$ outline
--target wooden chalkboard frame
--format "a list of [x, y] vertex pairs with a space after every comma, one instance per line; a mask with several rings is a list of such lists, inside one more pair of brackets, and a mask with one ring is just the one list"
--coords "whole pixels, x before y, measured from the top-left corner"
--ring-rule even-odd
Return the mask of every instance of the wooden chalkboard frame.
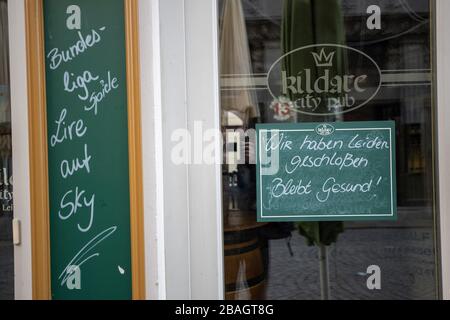
[[[30, 167], [30, 187], [32, 250], [32, 299], [45, 300], [51, 299], [50, 244], [48, 165], [46, 99], [44, 33], [43, 0], [25, 0], [26, 22], [27, 68], [28, 114]], [[125, 19], [128, 121], [130, 213], [131, 238], [132, 276], [132, 299], [145, 299], [144, 233], [143, 226], [142, 160], [140, 98], [139, 55], [138, 20], [138, 0], [124, 0], [125, 8], [124, 13]]]

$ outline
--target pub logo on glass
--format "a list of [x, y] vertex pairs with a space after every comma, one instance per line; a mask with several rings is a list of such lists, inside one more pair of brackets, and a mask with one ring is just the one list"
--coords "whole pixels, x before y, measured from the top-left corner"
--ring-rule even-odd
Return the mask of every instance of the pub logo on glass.
[[336, 44], [319, 44], [298, 48], [287, 53], [274, 62], [268, 73], [267, 80], [267, 87], [273, 98], [271, 106], [275, 120], [286, 121], [296, 113], [316, 116], [333, 115], [341, 114], [355, 110], [368, 104], [379, 92], [381, 85], [381, 71], [376, 62], [364, 52], [350, 47]]
[[396, 208], [395, 121], [372, 121], [367, 122], [301, 123], [277, 124], [257, 124], [257, 205], [258, 221], [264, 222], [277, 221], [314, 221], [377, 220], [397, 220]]

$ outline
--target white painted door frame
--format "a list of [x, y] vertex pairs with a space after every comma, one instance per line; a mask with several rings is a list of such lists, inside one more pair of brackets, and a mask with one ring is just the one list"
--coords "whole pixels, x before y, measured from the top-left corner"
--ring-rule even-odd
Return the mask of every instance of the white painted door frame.
[[[194, 120], [203, 120], [207, 128], [219, 128], [218, 78], [217, 57], [218, 38], [217, 1], [203, 0], [160, 0], [160, 18], [162, 92], [164, 151], [164, 191], [169, 192], [175, 188], [182, 195], [176, 203], [172, 200], [179, 198], [165, 194], [165, 216], [175, 220], [167, 221], [165, 226], [166, 258], [167, 266], [166, 271], [167, 297], [206, 298], [223, 298], [223, 258], [220, 196], [220, 168], [212, 168], [204, 165], [198, 166], [175, 167], [167, 162], [170, 151], [170, 135], [173, 130], [182, 127], [192, 131]], [[439, 153], [436, 161], [438, 172], [437, 190], [441, 196], [437, 198], [438, 215], [440, 223], [441, 285], [443, 298], [450, 299], [450, 197], [445, 196], [450, 193], [450, 142], [450, 109], [444, 107], [450, 104], [450, 58], [450, 35], [445, 31], [450, 29], [450, 21], [447, 16], [450, 11], [450, 0], [436, 0], [434, 13], [436, 30], [436, 49], [433, 56], [435, 62], [436, 78], [435, 86], [436, 92], [437, 119], [436, 144]], [[183, 257], [183, 265], [190, 269], [179, 273], [171, 269], [180, 259], [176, 252], [179, 247], [188, 255]], [[183, 225], [172, 226], [179, 218]], [[172, 274], [177, 276], [176, 280], [171, 279]], [[174, 96], [174, 91], [180, 94]]]
[[435, 90], [436, 94], [435, 105], [437, 112], [437, 132], [436, 130], [437, 138], [436, 144], [438, 153], [436, 178], [438, 185], [438, 194], [437, 199], [440, 227], [440, 243], [441, 265], [441, 277], [442, 297], [447, 300], [450, 300], [450, 164], [450, 76], [450, 35], [447, 30], [450, 30], [450, 20], [448, 17], [450, 10], [450, 1], [446, 0], [436, 0], [434, 13], [435, 19], [435, 40], [436, 48], [434, 57], [435, 59]]
[[[208, 0], [139, 0], [142, 106], [144, 197], [146, 273], [147, 299], [223, 299], [223, 276], [220, 165], [174, 165], [171, 160], [171, 134], [178, 129], [193, 130], [195, 121], [202, 121], [204, 128], [219, 128], [218, 76], [216, 2]], [[12, 0], [8, 5], [10, 40], [10, 58], [14, 183], [14, 215], [21, 221], [22, 243], [15, 247], [15, 299], [31, 299], [32, 293], [30, 202], [27, 74], [25, 20], [24, 0]]]

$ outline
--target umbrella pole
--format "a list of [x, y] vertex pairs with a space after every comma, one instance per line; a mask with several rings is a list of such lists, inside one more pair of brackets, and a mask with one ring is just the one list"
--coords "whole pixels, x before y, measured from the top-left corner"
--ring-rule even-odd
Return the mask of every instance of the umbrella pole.
[[319, 253], [320, 275], [320, 280], [321, 296], [322, 300], [329, 300], [329, 284], [328, 263], [327, 250], [327, 246], [320, 244], [319, 247]]

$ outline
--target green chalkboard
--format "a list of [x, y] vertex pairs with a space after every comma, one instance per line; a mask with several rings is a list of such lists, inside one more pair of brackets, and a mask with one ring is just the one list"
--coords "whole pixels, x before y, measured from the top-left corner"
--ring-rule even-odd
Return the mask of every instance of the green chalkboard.
[[128, 299], [132, 298], [131, 271], [130, 216], [126, 63], [124, 0], [44, 0], [44, 15], [48, 148], [51, 258], [51, 286], [53, 299]]
[[292, 124], [265, 124], [257, 125], [257, 189], [258, 221], [333, 221], [356, 220], [396, 220], [395, 122], [391, 121], [377, 121], [373, 122], [298, 123]]

